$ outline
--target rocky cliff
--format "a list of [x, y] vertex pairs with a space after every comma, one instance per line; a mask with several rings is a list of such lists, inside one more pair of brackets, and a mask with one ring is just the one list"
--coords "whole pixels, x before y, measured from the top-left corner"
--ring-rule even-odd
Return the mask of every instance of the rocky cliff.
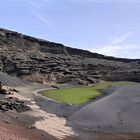
[[83, 84], [94, 83], [101, 80], [120, 81], [128, 80], [129, 81], [135, 81], [140, 82], [140, 60], [123, 59], [111, 57], [109, 57], [95, 53], [92, 53], [88, 51], [67, 47], [61, 44], [51, 42], [44, 40], [39, 39], [25, 35], [15, 32], [0, 28], [0, 71], [8, 73], [10, 75], [14, 75], [27, 80], [30, 81], [44, 83], [51, 83], [49, 82], [58, 83], [62, 83]]

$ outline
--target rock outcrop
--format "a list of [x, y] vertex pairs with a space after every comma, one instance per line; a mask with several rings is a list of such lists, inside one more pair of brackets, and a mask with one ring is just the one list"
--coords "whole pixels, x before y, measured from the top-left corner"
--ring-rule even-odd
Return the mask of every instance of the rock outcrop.
[[0, 98], [0, 111], [1, 111], [5, 112], [10, 110], [14, 110], [20, 113], [20, 112], [24, 112], [30, 110], [30, 107], [26, 106], [24, 102], [19, 100], [19, 99], [11, 97], [6, 97], [4, 98]]
[[51, 42], [24, 35], [11, 31], [4, 29], [0, 29], [0, 71], [7, 73], [11, 75], [17, 76], [23, 79], [34, 82], [47, 83], [63, 83], [80, 84], [84, 84], [95, 83], [101, 80], [122, 81], [126, 80], [131, 81], [135, 81], [140, 82], [140, 60], [136, 59], [135, 60], [110, 57], [95, 53], [92, 53], [88, 51], [67, 47], [61, 44]]

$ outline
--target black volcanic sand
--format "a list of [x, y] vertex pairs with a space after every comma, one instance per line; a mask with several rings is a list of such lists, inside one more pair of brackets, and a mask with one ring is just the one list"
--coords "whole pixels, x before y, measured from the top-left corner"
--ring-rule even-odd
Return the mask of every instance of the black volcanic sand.
[[7, 74], [3, 72], [0, 72], [0, 83], [1, 81], [4, 85], [11, 86], [23, 86], [27, 84], [29, 84], [29, 82], [23, 80], [17, 77], [14, 77]]
[[127, 139], [132, 138], [138, 140], [140, 139], [140, 85], [134, 85], [132, 86], [126, 86], [118, 89], [111, 94], [87, 105], [82, 108], [68, 118], [67, 124], [74, 128], [74, 129], [79, 135], [83, 140], [87, 139], [89, 140], [93, 138], [96, 140], [100, 137], [101, 140], [103, 135], [108, 138], [107, 140], [113, 139], [113, 137], [119, 139]]
[[53, 100], [51, 100], [45, 97], [41, 96], [37, 96], [33, 99], [35, 99], [37, 105], [41, 107], [40, 108], [44, 110], [49, 113], [54, 114], [55, 114], [60, 117], [64, 117], [67, 118], [72, 114], [73, 114], [80, 108], [81, 108], [80, 106], [72, 105], [59, 102], [57, 102]]

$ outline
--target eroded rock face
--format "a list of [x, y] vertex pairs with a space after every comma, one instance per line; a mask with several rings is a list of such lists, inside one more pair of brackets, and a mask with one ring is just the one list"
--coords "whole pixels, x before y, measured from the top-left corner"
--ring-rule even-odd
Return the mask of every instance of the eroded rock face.
[[140, 82], [140, 60], [121, 59], [117, 58], [109, 57], [102, 55], [83, 50], [66, 47], [64, 45], [51, 42], [31, 37], [14, 32], [3, 29], [0, 29], [0, 70], [7, 73], [11, 75], [15, 75], [21, 78], [25, 79], [29, 81], [44, 83], [59, 83], [84, 84], [95, 83], [101, 80], [109, 80], [113, 81], [122, 80], [127, 80]]

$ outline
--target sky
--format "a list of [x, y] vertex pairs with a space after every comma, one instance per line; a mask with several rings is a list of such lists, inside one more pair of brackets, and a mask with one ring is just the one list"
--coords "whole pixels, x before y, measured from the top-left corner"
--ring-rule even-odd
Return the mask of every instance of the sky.
[[0, 27], [16, 31], [25, 34], [55, 42], [61, 43], [67, 46], [78, 48], [95, 52], [106, 55], [125, 58], [140, 58], [140, 0], [1, 0], [0, 7]]

